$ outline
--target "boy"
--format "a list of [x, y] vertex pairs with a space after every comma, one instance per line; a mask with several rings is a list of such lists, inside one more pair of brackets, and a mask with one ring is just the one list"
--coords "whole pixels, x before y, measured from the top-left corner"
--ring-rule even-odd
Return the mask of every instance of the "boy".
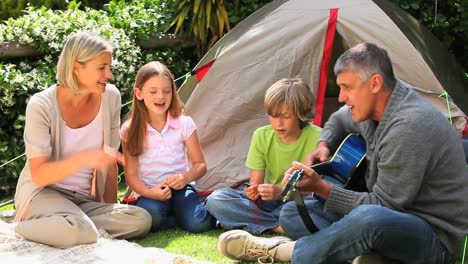
[[219, 222], [226, 229], [243, 229], [250, 233], [257, 235], [267, 230], [277, 233], [284, 233], [282, 228], [279, 224], [279, 215], [283, 206], [281, 181], [284, 173], [290, 166], [292, 161], [305, 161], [306, 156], [315, 148], [321, 131], [319, 127], [313, 125], [309, 122], [313, 118], [315, 97], [311, 92], [307, 84], [298, 78], [280, 79], [268, 89], [265, 96], [264, 105], [269, 117], [270, 125], [260, 127], [254, 132], [247, 158], [246, 165], [250, 170], [250, 182], [243, 191], [231, 188], [223, 188], [212, 193], [208, 198], [207, 204], [208, 210]]

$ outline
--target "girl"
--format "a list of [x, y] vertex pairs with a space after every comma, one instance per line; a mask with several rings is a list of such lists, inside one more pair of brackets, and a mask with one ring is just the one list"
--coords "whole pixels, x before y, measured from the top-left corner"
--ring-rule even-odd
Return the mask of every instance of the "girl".
[[200, 203], [197, 193], [190, 183], [202, 177], [206, 172], [206, 166], [193, 120], [188, 116], [182, 115], [182, 104], [176, 92], [176, 86], [172, 74], [167, 67], [159, 62], [150, 62], [142, 67], [138, 72], [135, 80], [133, 101], [129, 119], [122, 126], [121, 135], [124, 155], [126, 160], [125, 171], [126, 182], [133, 191], [140, 195], [135, 204], [145, 209], [152, 215], [152, 231], [170, 228], [178, 225], [189, 232], [202, 232], [211, 229], [214, 224], [213, 218], [207, 211], [205, 206]]
[[[57, 73], [58, 83], [32, 96], [27, 105], [24, 138], [27, 161], [21, 173], [16, 190], [15, 203], [17, 210], [16, 223], [10, 226], [18, 233], [27, 239], [60, 248], [68, 248], [76, 245], [92, 243], [97, 240], [98, 229], [104, 229], [112, 236], [124, 239], [144, 235], [150, 230], [150, 215], [144, 210], [135, 206], [117, 204], [117, 169], [116, 160], [122, 160], [121, 154], [116, 151], [119, 145], [120, 107], [120, 94], [116, 87], [108, 83], [111, 78], [112, 47], [98, 35], [86, 32], [81, 32], [70, 36], [65, 44], [58, 60]], [[94, 177], [95, 190], [92, 183]]]

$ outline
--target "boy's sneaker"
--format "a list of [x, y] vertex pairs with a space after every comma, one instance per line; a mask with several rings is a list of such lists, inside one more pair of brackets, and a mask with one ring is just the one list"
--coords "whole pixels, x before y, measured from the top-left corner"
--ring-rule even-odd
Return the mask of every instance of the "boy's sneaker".
[[217, 242], [217, 248], [219, 252], [231, 259], [238, 260], [257, 261], [260, 263], [273, 263], [275, 259], [275, 255], [279, 245], [287, 242], [291, 242], [292, 240], [286, 237], [276, 237], [268, 238], [256, 237], [245, 231], [241, 230], [231, 230], [220, 235]]

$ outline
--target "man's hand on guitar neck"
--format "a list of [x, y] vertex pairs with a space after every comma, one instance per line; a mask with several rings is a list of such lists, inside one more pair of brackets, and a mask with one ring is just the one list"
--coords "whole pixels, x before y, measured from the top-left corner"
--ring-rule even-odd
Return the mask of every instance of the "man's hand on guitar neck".
[[310, 154], [306, 157], [305, 162], [306, 166], [310, 166], [317, 163], [325, 162], [328, 158], [330, 155], [330, 151], [326, 142], [324, 141], [320, 141], [317, 145], [316, 149]]
[[302, 192], [306, 191], [307, 192], [313, 192], [325, 199], [327, 199], [329, 195], [331, 189], [331, 185], [327, 182], [318, 174], [312, 169], [308, 166], [296, 161], [294, 161], [291, 168], [287, 170], [284, 177], [282, 181], [283, 185], [286, 185], [288, 182], [291, 174], [296, 170], [303, 170], [304, 172], [301, 180], [298, 184], [298, 189]]

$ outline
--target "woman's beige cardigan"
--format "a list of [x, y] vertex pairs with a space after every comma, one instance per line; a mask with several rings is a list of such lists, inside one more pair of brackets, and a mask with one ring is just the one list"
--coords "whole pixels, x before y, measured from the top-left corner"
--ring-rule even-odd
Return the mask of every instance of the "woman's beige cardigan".
[[[57, 85], [53, 85], [48, 88], [32, 96], [29, 101], [26, 110], [26, 119], [24, 133], [24, 141], [27, 160], [25, 166], [20, 175], [16, 189], [15, 202], [17, 213], [14, 221], [20, 221], [30, 201], [41, 189], [33, 183], [29, 166], [28, 160], [35, 157], [43, 156], [50, 157], [50, 160], [60, 160], [62, 157], [62, 153], [61, 143], [63, 134], [62, 131], [65, 125], [60, 113], [56, 95]], [[117, 149], [120, 143], [119, 131], [120, 127], [120, 117], [121, 99], [119, 90], [114, 86], [108, 84], [102, 96], [103, 116], [103, 131], [95, 131], [103, 133], [103, 144], [110, 147]], [[103, 201], [103, 196], [105, 189], [106, 171], [96, 171], [96, 201]]]

